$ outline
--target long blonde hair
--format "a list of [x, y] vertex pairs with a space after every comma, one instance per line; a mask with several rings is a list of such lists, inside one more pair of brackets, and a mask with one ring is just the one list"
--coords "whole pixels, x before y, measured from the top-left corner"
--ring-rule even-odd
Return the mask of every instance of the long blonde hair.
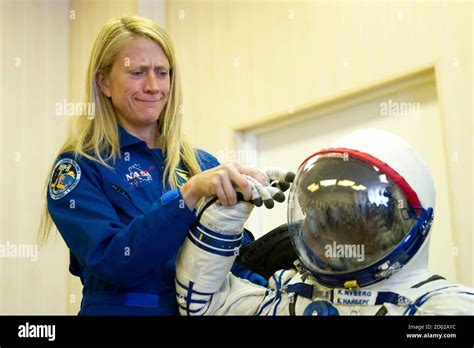
[[[167, 32], [153, 21], [139, 16], [127, 16], [119, 18], [114, 18], [107, 21], [97, 36], [91, 53], [86, 80], [85, 103], [95, 103], [95, 115], [92, 119], [83, 115], [72, 119], [66, 141], [61, 148], [58, 155], [67, 152], [73, 152], [75, 157], [84, 157], [110, 168], [109, 161], [114, 162], [121, 154], [115, 112], [111, 100], [102, 93], [96, 81], [96, 76], [99, 71], [106, 75], [111, 71], [114, 62], [119, 52], [137, 36], [148, 38], [160, 45], [168, 59], [170, 66], [170, 87], [169, 98], [158, 119], [158, 134], [165, 160], [164, 166], [163, 185], [167, 183], [170, 188], [176, 188], [175, 172], [181, 160], [191, 176], [201, 172], [193, 146], [183, 138], [181, 133], [182, 115], [179, 108], [182, 103], [182, 93], [179, 74], [173, 44]], [[53, 223], [47, 207], [47, 200], [45, 199], [38, 237], [39, 243], [46, 241], [52, 228]], [[45, 197], [47, 193], [49, 182], [49, 175], [45, 187]]]

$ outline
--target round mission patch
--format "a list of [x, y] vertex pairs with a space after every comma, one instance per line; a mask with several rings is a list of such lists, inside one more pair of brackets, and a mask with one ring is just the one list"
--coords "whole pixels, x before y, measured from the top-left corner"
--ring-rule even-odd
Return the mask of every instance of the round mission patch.
[[81, 174], [81, 170], [77, 162], [72, 159], [68, 158], [64, 158], [57, 162], [53, 170], [49, 183], [49, 192], [50, 196], [53, 200], [57, 200], [63, 197], [73, 190], [79, 182]]

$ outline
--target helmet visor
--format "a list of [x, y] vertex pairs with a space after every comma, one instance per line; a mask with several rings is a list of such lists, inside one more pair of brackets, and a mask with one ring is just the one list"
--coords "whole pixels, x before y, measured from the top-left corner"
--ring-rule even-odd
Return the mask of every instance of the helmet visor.
[[288, 217], [290, 234], [295, 248], [303, 264], [312, 272], [330, 274], [353, 272], [367, 267], [387, 256], [408, 234], [417, 221], [416, 216], [408, 204], [405, 194], [377, 167], [359, 159], [340, 153], [327, 153], [322, 155], [315, 155], [306, 160], [299, 169], [290, 193], [288, 208]]

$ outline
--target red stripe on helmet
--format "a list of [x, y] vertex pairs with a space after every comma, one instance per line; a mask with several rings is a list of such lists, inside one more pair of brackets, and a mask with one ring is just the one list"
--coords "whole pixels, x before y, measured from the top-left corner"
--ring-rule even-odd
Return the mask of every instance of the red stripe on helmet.
[[422, 206], [420, 201], [416, 193], [401, 175], [386, 163], [371, 155], [363, 152], [352, 149], [344, 148], [330, 148], [328, 149], [324, 149], [313, 154], [307, 157], [302, 163], [299, 167], [298, 170], [313, 156], [325, 154], [330, 153], [346, 153], [352, 157], [356, 158], [377, 167], [395, 183], [404, 193], [406, 197], [408, 202], [412, 208], [421, 208]]

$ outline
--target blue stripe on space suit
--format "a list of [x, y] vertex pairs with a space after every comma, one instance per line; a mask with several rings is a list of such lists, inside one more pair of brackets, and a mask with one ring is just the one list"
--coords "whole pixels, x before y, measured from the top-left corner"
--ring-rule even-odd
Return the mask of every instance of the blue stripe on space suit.
[[[48, 209], [54, 222], [70, 250], [70, 273], [80, 277], [83, 285], [83, 298], [79, 315], [173, 315], [178, 314], [174, 286], [176, 255], [188, 231], [195, 220], [195, 214], [188, 209], [177, 189], [165, 194], [162, 181], [164, 159], [161, 150], [148, 148], [145, 142], [129, 134], [119, 125], [121, 158], [117, 158], [112, 170], [86, 158], [75, 159], [71, 153], [61, 154], [49, 182]], [[215, 157], [199, 149], [197, 157], [203, 171], [219, 165]], [[184, 167], [180, 167], [175, 176], [180, 187], [188, 178]], [[236, 265], [234, 269], [237, 275], [246, 270]], [[247, 235], [243, 242], [250, 242]], [[248, 278], [259, 276], [251, 273]]]

